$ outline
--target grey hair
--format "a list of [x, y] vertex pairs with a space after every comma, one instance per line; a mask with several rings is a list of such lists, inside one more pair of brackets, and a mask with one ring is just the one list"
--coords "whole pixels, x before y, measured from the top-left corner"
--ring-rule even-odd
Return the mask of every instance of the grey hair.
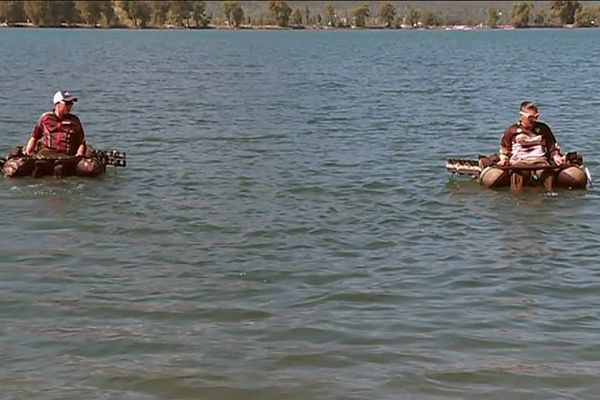
[[533, 110], [536, 112], [538, 112], [538, 107], [534, 102], [530, 101], [525, 101], [521, 103], [520, 108], [521, 111], [526, 110]]

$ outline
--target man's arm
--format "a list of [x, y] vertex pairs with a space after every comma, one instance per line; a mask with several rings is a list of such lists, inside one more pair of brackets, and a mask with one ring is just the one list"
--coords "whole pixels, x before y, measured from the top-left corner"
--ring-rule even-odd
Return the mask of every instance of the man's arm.
[[24, 150], [23, 149], [23, 154], [26, 156], [30, 156], [32, 153], [37, 143], [37, 141], [39, 140], [32, 136], [29, 140]]
[[84, 156], [86, 153], [86, 143], [85, 134], [81, 121], [77, 118], [80, 141], [80, 144], [77, 149], [76, 156]]
[[505, 130], [502, 136], [500, 142], [499, 156], [500, 160], [497, 164], [499, 166], [504, 166], [509, 164], [509, 161], [512, 150], [512, 139], [511, 126]]
[[23, 149], [23, 154], [26, 156], [30, 156], [32, 153], [38, 141], [42, 134], [42, 118], [41, 116], [38, 122], [37, 122], [32, 131], [31, 136], [24, 150]]
[[550, 127], [544, 124], [545, 128], [545, 138], [547, 150], [546, 150], [550, 159], [557, 165], [562, 165], [565, 161], [565, 156], [560, 155], [560, 147], [557, 142], [555, 137]]

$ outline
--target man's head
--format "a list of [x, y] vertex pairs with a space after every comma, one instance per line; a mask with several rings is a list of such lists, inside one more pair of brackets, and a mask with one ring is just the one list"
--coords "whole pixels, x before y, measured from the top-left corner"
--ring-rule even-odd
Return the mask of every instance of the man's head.
[[519, 120], [521, 124], [526, 128], [532, 128], [538, 120], [539, 116], [538, 108], [536, 104], [530, 101], [526, 101], [521, 103], [519, 115], [520, 115]]
[[78, 101], [78, 99], [72, 95], [69, 91], [65, 90], [59, 90], [54, 95], [53, 100], [55, 107], [55, 113], [60, 116], [60, 115], [64, 115], [69, 113], [72, 107], [73, 103]]

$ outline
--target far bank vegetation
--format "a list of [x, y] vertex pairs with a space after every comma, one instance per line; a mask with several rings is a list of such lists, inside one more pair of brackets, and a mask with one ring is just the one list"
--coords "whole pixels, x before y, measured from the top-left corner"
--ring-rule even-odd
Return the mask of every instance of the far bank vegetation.
[[489, 2], [482, 6], [480, 2], [474, 2], [470, 5], [453, 7], [452, 2], [448, 2], [444, 10], [435, 9], [435, 2], [401, 2], [359, 2], [281, 1], [205, 1], [179, 0], [175, 1], [79, 0], [60, 0], [14, 1], [0, 0], [0, 23], [4, 26], [122, 28], [211, 28], [242, 29], [246, 28], [339, 29], [427, 29], [457, 26], [483, 28], [511, 27], [516, 28], [545, 27], [596, 27], [600, 25], [600, 6], [595, 2], [574, 1], [526, 2]]

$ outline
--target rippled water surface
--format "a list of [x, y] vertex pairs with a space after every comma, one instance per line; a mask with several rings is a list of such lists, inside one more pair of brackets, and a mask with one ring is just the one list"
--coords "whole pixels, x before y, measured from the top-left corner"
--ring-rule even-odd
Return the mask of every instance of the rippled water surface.
[[128, 152], [128, 168], [110, 170], [101, 179], [2, 179], [0, 194], [0, 399], [595, 399], [600, 391], [600, 274], [598, 268], [600, 213], [598, 189], [544, 193], [532, 188], [519, 193], [485, 190], [466, 178], [452, 179], [443, 166], [445, 157], [471, 158], [495, 152], [503, 129], [516, 120], [519, 102], [531, 99], [540, 104], [542, 119], [552, 127], [564, 150], [582, 153], [593, 176], [598, 175], [600, 108], [600, 30], [326, 32], [61, 30], [1, 29], [0, 152], [25, 142], [37, 117], [50, 108], [53, 91], [67, 87], [81, 98], [74, 110], [83, 120], [89, 144]]

